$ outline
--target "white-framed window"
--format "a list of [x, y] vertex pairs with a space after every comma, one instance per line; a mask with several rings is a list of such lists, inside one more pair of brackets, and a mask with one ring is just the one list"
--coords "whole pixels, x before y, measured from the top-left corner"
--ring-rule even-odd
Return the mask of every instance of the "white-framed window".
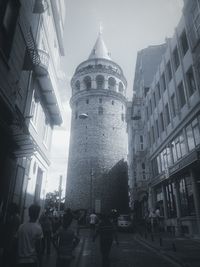
[[39, 102], [36, 102], [35, 97], [35, 93], [33, 93], [32, 101], [31, 106], [30, 112], [31, 116], [32, 116], [31, 121], [36, 127], [37, 125], [37, 123], [39, 111]]

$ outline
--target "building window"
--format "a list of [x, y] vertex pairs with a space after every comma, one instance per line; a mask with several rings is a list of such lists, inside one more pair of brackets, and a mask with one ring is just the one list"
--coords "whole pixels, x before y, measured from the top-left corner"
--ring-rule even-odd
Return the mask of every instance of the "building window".
[[180, 64], [180, 62], [178, 50], [177, 46], [176, 46], [173, 52], [173, 60], [175, 71], [176, 71]]
[[44, 126], [43, 141], [45, 144], [46, 145], [48, 145], [49, 135], [49, 130], [50, 130], [47, 120], [45, 120]]
[[124, 88], [122, 83], [120, 81], [119, 86], [119, 92], [122, 93], [124, 92]]
[[171, 99], [171, 104], [172, 116], [175, 117], [176, 115], [176, 105], [175, 98], [175, 94], [172, 94]]
[[121, 120], [124, 121], [125, 120], [125, 116], [122, 112], [121, 116]]
[[200, 144], [200, 128], [197, 118], [196, 119], [192, 121], [192, 126], [193, 132], [195, 143], [196, 146]]
[[0, 48], [6, 57], [9, 57], [13, 40], [14, 35], [17, 21], [20, 7], [20, 3], [19, 0], [10, 0], [6, 1], [0, 1], [0, 26], [1, 24], [0, 31]]
[[87, 76], [86, 76], [83, 81], [84, 81], [85, 88], [86, 90], [90, 90], [91, 88], [91, 77]]
[[153, 95], [154, 103], [154, 108], [156, 108], [156, 95], [154, 91]]
[[180, 133], [179, 137], [180, 145], [181, 152], [182, 156], [186, 155], [187, 151], [186, 153], [186, 148], [185, 139], [183, 133]]
[[186, 75], [187, 79], [188, 90], [189, 96], [193, 95], [193, 94], [196, 90], [196, 88], [194, 76], [192, 67], [189, 67], [191, 68], [187, 71]]
[[163, 113], [161, 111], [160, 116], [161, 131], [163, 132], [164, 130], [164, 122]]
[[31, 118], [32, 123], [36, 126], [38, 120], [39, 108], [39, 102], [35, 100], [35, 92], [33, 95], [31, 106], [30, 113], [32, 117]]
[[111, 90], [116, 91], [116, 80], [112, 77], [111, 76], [108, 80], [108, 89]]
[[156, 88], [157, 86], [158, 95], [158, 99], [161, 99], [160, 84], [158, 81]]
[[80, 89], [80, 81], [78, 79], [75, 84], [76, 91], [79, 91]]
[[182, 132], [171, 142], [172, 153], [174, 162], [175, 162], [179, 159], [183, 157], [186, 153], [186, 146], [184, 136]]
[[102, 103], [102, 98], [99, 98], [99, 103]]
[[170, 115], [168, 103], [165, 105], [165, 106], [166, 120], [168, 126], [170, 123]]
[[89, 104], [89, 99], [86, 99], [86, 104]]
[[178, 92], [180, 103], [180, 107], [182, 108], [186, 103], [185, 91], [184, 90], [183, 82], [181, 82], [178, 86]]
[[155, 143], [155, 138], [154, 127], [152, 125], [151, 129], [152, 135], [152, 143]]
[[162, 81], [163, 91], [167, 90], [166, 89], [166, 85], [165, 74], [163, 73], [161, 77]]
[[172, 78], [172, 73], [170, 60], [169, 62], [168, 60], [167, 67], [168, 81], [170, 82]]
[[146, 108], [146, 117], [148, 121], [149, 117], [148, 107], [148, 105]]
[[190, 124], [186, 127], [186, 131], [188, 146], [189, 150], [191, 150], [195, 148], [195, 146], [196, 146], [200, 144], [200, 131], [199, 124], [197, 118], [193, 120], [191, 124]]
[[96, 78], [97, 89], [104, 89], [104, 77], [102, 75], [98, 75]]
[[185, 55], [189, 48], [188, 43], [188, 42], [185, 30], [184, 30], [180, 37], [180, 42], [182, 50], [183, 57]]
[[151, 148], [151, 136], [149, 130], [148, 132], [148, 141]]
[[140, 149], [143, 150], [144, 149], [143, 140], [143, 135], [140, 135]]
[[157, 136], [159, 139], [159, 127], [158, 120], [156, 120], [156, 130]]
[[193, 197], [193, 193], [191, 179], [190, 177], [184, 177], [180, 179], [179, 184], [179, 192], [180, 198], [181, 214], [182, 216], [193, 215], [195, 214], [194, 201]]
[[171, 184], [166, 185], [166, 192], [167, 204], [167, 208], [168, 218], [172, 218], [176, 217], [176, 213], [175, 196], [175, 187], [174, 183], [169, 183]]
[[75, 119], [79, 118], [78, 117], [78, 112], [76, 110], [75, 115]]
[[149, 105], [150, 109], [150, 113], [152, 116], [152, 102], [150, 98]]
[[99, 115], [103, 115], [103, 107], [100, 106], [98, 109], [98, 113]]

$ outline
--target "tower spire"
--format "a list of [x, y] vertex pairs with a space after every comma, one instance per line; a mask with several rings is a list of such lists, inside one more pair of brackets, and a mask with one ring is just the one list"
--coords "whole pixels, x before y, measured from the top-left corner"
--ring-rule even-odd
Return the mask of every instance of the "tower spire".
[[95, 44], [89, 57], [89, 59], [97, 59], [102, 58], [106, 59], [111, 60], [110, 55], [110, 53], [109, 53], [107, 48], [103, 40], [102, 33], [103, 29], [102, 24], [100, 21], [99, 28], [99, 33]]
[[99, 26], [99, 35], [102, 35], [103, 31], [102, 21], [101, 23], [100, 21]]

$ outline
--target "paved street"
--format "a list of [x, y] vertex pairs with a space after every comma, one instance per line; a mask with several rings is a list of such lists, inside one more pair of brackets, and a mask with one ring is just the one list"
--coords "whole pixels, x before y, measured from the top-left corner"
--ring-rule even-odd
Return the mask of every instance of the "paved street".
[[[113, 245], [110, 257], [111, 261], [111, 267], [144, 267], [148, 265], [149, 267], [153, 267], [157, 266], [162, 267], [168, 267], [179, 266], [174, 263], [170, 262], [167, 258], [163, 258], [162, 254], [151, 249], [147, 247], [136, 241], [133, 234], [123, 233], [119, 233], [119, 245], [113, 244]], [[80, 243], [75, 252], [76, 257], [70, 266], [75, 267], [101, 267], [101, 256], [100, 258], [98, 239], [97, 239], [94, 244], [91, 240], [89, 230], [82, 230]], [[55, 253], [49, 258], [44, 259], [43, 267], [51, 267], [55, 266]]]

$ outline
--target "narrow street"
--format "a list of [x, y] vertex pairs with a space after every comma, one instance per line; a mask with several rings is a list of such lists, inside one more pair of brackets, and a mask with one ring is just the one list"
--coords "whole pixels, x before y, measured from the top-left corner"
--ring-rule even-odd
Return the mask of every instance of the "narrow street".
[[[168, 267], [179, 266], [175, 263], [171, 262], [158, 253], [136, 241], [133, 234], [125, 233], [119, 233], [119, 245], [115, 244], [115, 241], [113, 244], [110, 256], [111, 263], [111, 267], [144, 267], [148, 265], [150, 267], [160, 266], [164, 267]], [[101, 267], [101, 258], [99, 250], [98, 237], [94, 243], [90, 237], [90, 232], [87, 230], [82, 230], [81, 235], [81, 240], [74, 254], [76, 256], [71, 265], [71, 267]], [[49, 258], [44, 258], [43, 265], [42, 267], [54, 267], [56, 260], [55, 261], [56, 255], [54, 252]]]

